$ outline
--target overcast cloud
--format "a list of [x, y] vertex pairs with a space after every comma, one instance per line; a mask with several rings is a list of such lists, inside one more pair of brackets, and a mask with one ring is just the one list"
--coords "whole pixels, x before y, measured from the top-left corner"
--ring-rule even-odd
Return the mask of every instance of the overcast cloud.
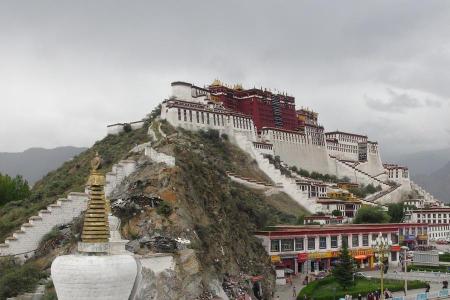
[[450, 25], [450, 1], [210, 1], [80, 1], [0, 1], [0, 151], [20, 151], [33, 146], [52, 147], [64, 145], [88, 146], [105, 135], [107, 124], [140, 119], [158, 103], [170, 95], [170, 81], [181, 80], [203, 85], [217, 78], [229, 83], [242, 83], [245, 87], [262, 86], [287, 92], [295, 96], [298, 107], [307, 106], [319, 112], [320, 122], [329, 130], [337, 129], [369, 134], [369, 138], [380, 142], [384, 152], [397, 153], [449, 147], [450, 137]]

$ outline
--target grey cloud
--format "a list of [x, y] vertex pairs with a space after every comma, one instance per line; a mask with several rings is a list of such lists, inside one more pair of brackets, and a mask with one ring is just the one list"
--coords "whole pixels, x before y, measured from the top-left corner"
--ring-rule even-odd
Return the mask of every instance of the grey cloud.
[[[24, 2], [11, 0], [0, 1], [0, 99], [2, 110], [11, 112], [0, 117], [0, 142], [0, 151], [16, 151], [32, 146], [50, 147], [69, 144], [87, 146], [104, 134], [105, 123], [137, 119], [168, 95], [170, 80], [184, 80], [203, 85], [217, 77], [231, 83], [240, 82], [245, 86], [262, 86], [284, 90], [296, 96], [298, 106], [307, 105], [328, 118], [320, 121], [337, 127], [356, 128], [366, 120], [369, 109], [404, 111], [412, 107], [439, 106], [435, 102], [415, 99], [413, 95], [398, 95], [361, 101], [361, 94], [348, 96], [348, 87], [364, 87], [369, 82], [384, 90], [386, 86], [425, 91], [449, 100], [450, 94], [448, 64], [450, 56], [447, 46], [450, 29], [447, 25], [450, 1], [399, 0], [363, 1], [358, 0], [336, 1], [315, 0], [305, 1], [160, 1], [138, 1], [98, 0], [87, 1], [49, 0]], [[391, 125], [401, 131], [398, 135], [410, 133], [398, 125], [404, 116], [397, 114], [398, 119]], [[440, 121], [441, 129], [447, 120], [439, 114], [425, 116]], [[324, 95], [319, 93], [329, 89], [337, 92]], [[93, 106], [97, 108], [96, 115], [88, 113]], [[337, 110], [340, 120], [332, 120]], [[384, 131], [373, 131], [374, 136]], [[450, 107], [442, 105], [441, 111]]]
[[400, 93], [395, 91], [391, 89], [387, 89], [388, 95], [388, 99], [384, 100], [377, 98], [373, 98], [366, 95], [366, 102], [367, 106], [375, 110], [383, 112], [392, 113], [402, 113], [408, 110], [421, 107], [423, 106], [423, 101], [407, 93]]

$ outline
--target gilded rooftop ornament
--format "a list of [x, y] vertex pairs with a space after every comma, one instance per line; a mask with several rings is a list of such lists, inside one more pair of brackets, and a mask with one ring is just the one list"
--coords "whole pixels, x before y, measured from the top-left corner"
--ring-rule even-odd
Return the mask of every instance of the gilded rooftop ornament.
[[108, 206], [105, 197], [104, 191], [105, 179], [104, 175], [99, 172], [101, 165], [101, 159], [97, 152], [96, 155], [91, 162], [91, 167], [92, 167], [88, 182], [90, 189], [88, 207], [85, 216], [82, 234], [81, 238], [83, 243], [107, 243], [109, 238], [108, 210]]

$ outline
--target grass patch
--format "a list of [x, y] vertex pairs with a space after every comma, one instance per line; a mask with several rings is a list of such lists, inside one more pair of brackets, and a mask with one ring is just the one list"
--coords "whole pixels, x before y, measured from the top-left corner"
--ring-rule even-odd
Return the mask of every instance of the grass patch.
[[450, 262], [450, 253], [443, 253], [445, 254], [440, 254], [439, 257], [439, 261], [442, 262]]
[[0, 299], [5, 299], [9, 297], [13, 297], [25, 292], [32, 292], [39, 280], [46, 277], [46, 274], [41, 271], [38, 267], [33, 261], [29, 261], [23, 265], [17, 264], [13, 259], [9, 258], [4, 258], [0, 260]]
[[[321, 300], [330, 300], [342, 298], [348, 293], [355, 298], [360, 294], [365, 297], [370, 292], [380, 289], [380, 279], [373, 278], [375, 279], [356, 278], [356, 284], [347, 291], [342, 290], [341, 286], [337, 282], [332, 276], [330, 276], [321, 280], [314, 281], [304, 288], [302, 290], [296, 299], [304, 299], [305, 295], [310, 299]], [[393, 292], [403, 290], [403, 286], [404, 282], [400, 280], [392, 280], [384, 280], [384, 287]], [[414, 289], [425, 288], [425, 282], [415, 280], [413, 281], [408, 281], [408, 289]], [[334, 288], [337, 291], [334, 293]]]

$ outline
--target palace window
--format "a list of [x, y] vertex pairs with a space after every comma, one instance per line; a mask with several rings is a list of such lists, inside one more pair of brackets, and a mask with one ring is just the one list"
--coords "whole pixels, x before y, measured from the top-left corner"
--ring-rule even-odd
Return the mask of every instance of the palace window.
[[346, 235], [344, 235], [341, 237], [342, 241], [342, 246], [346, 245], [348, 248], [348, 236]]
[[284, 252], [289, 251], [293, 251], [294, 249], [294, 240], [292, 239], [282, 239], [281, 242], [281, 251]]
[[185, 123], [187, 120], [187, 114], [186, 110], [183, 110], [184, 118]]
[[209, 115], [209, 113], [206, 113], [206, 118], [207, 124], [210, 124]]
[[363, 234], [362, 237], [362, 246], [369, 246], [369, 238], [368, 234]]
[[353, 234], [352, 237], [352, 247], [359, 247], [359, 235], [357, 234]]
[[391, 240], [393, 244], [398, 244], [399, 240], [398, 234], [395, 233], [391, 233]]
[[296, 238], [295, 241], [295, 249], [296, 251], [300, 251], [304, 250], [304, 238]]
[[200, 112], [196, 111], [196, 117], [197, 123], [201, 122], [199, 120], [199, 113]]
[[201, 112], [201, 121], [203, 125], [204, 123], [204, 112]]
[[178, 120], [182, 121], [181, 120], [181, 109], [179, 108], [177, 109], [178, 113]]
[[274, 252], [280, 252], [280, 248], [279, 241], [281, 240], [276, 239], [278, 240], [271, 240], [271, 250], [269, 251]]
[[319, 237], [319, 248], [321, 249], [325, 249], [327, 248], [326, 237]]
[[215, 127], [216, 125], [216, 116], [217, 115], [213, 114], [213, 123]]
[[192, 112], [193, 111], [189, 110], [189, 119], [191, 123], [192, 121]]
[[331, 248], [338, 248], [338, 237], [336, 236], [331, 236]]
[[315, 250], [315, 237], [308, 237], [308, 250]]

